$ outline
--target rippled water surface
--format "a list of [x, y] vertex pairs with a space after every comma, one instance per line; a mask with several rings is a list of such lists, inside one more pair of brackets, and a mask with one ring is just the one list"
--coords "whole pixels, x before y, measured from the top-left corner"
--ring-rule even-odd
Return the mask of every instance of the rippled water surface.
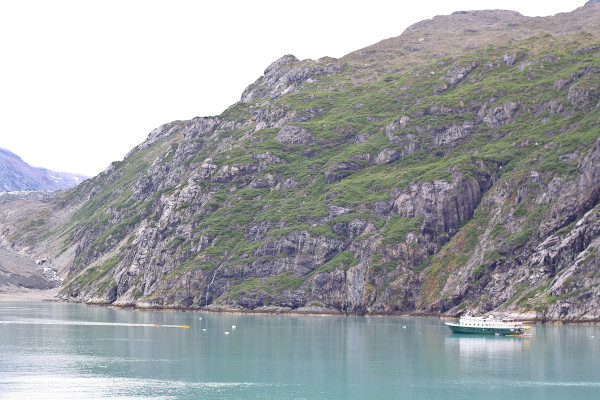
[[186, 312], [148, 312], [59, 303], [26, 303], [0, 302], [0, 399], [381, 399], [569, 399], [600, 399], [600, 326], [533, 326], [531, 338], [452, 335], [439, 319], [249, 315]]

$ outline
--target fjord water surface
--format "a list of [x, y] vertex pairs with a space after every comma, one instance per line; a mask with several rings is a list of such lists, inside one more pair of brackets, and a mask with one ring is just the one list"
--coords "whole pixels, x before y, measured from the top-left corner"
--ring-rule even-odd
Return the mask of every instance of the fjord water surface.
[[62, 303], [28, 303], [0, 302], [0, 399], [395, 399], [504, 399], [514, 397], [533, 399], [596, 399], [600, 390], [600, 326], [537, 325], [532, 328], [533, 336], [528, 338], [483, 336], [452, 335], [439, 319], [383, 317], [296, 316], [140, 311]]

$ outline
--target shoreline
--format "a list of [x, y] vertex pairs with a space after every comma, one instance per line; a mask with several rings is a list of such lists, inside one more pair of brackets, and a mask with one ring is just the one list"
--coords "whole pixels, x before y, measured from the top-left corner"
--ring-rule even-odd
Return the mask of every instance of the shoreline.
[[[429, 313], [415, 311], [411, 312], [349, 312], [334, 310], [318, 310], [302, 309], [296, 310], [279, 308], [249, 309], [204, 307], [151, 306], [140, 306], [129, 304], [116, 304], [97, 302], [70, 301], [57, 297], [59, 291], [55, 288], [47, 290], [15, 290], [7, 292], [0, 292], [0, 301], [8, 302], [31, 301], [75, 303], [90, 306], [98, 306], [146, 311], [204, 312], [230, 314], [282, 315], [344, 316], [392, 317], [454, 319], [459, 317], [455, 314]], [[563, 324], [586, 325], [600, 325], [600, 318], [565, 318], [561, 319], [551, 318], [543, 318], [522, 314], [514, 313], [510, 316], [522, 322], [537, 324]]]
[[[417, 318], [456, 319], [459, 317], [454, 314], [432, 313], [419, 312], [415, 311], [411, 312], [348, 312], [333, 310], [299, 310], [270, 308], [268, 309], [243, 309], [203, 307], [150, 306], [138, 306], [129, 304], [115, 304], [96, 302], [72, 302], [90, 306], [109, 307], [121, 309], [129, 309], [143, 311], [162, 311], [185, 312], [200, 312], [230, 314], [280, 315], [300, 316], [302, 315], [325, 316], [347, 316]], [[530, 316], [523, 314], [514, 313], [510, 316], [519, 321], [534, 324], [553, 324], [560, 325], [564, 324], [583, 325], [600, 325], [600, 318], [594, 319], [589, 318], [585, 319], [579, 318], [564, 319], [542, 318]], [[63, 299], [56, 299], [53, 301], [59, 301], [70, 302]]]
[[0, 301], [10, 302], [27, 301], [60, 301], [55, 297], [58, 293], [57, 288], [45, 290], [25, 289], [18, 288], [18, 290], [0, 291]]

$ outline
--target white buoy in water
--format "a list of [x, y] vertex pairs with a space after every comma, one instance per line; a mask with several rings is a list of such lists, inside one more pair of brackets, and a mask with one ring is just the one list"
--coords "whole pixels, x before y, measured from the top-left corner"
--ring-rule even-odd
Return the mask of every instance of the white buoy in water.
[[231, 333], [227, 331], [224, 332], [225, 335], [229, 335]]

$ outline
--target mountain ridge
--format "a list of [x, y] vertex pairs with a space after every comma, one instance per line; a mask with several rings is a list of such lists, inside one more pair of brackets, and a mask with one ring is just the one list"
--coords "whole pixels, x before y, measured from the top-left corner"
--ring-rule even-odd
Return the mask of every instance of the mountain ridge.
[[[335, 59], [299, 60], [289, 54], [270, 64], [263, 75], [245, 89], [240, 101], [218, 116], [167, 123], [151, 132], [146, 140], [104, 172], [47, 203], [35, 219], [23, 219], [0, 226], [2, 245], [40, 257], [46, 255], [66, 280], [60, 296], [67, 300], [128, 306], [268, 310], [329, 311], [353, 313], [409, 312], [450, 313], [499, 311], [532, 315], [540, 319], [599, 319], [600, 264], [597, 251], [600, 242], [599, 203], [600, 191], [599, 87], [599, 6], [592, 5], [553, 17], [531, 19], [512, 12], [463, 12], [415, 24], [402, 35]], [[447, 36], [447, 21], [452, 21], [453, 36]], [[500, 28], [510, 34], [496, 35]]]
[[19, 156], [4, 148], [0, 148], [0, 191], [8, 192], [13, 191], [48, 190], [58, 190], [67, 189], [77, 185], [87, 177], [77, 174], [52, 171], [45, 168], [33, 167], [22, 160]]

